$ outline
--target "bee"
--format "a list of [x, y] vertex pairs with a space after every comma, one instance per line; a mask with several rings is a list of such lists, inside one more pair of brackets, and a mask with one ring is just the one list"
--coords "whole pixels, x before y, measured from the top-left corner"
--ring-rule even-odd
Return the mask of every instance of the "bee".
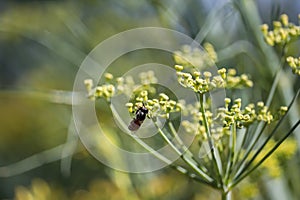
[[148, 109], [144, 106], [143, 106], [139, 108], [138, 109], [135, 114], [135, 118], [131, 121], [128, 127], [129, 130], [132, 131], [136, 131], [138, 130], [145, 119], [148, 113]]

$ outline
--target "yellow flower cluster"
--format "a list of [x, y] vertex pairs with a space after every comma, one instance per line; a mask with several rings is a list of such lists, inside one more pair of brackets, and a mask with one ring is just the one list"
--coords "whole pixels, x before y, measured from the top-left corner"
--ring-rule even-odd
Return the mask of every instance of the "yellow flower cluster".
[[212, 44], [208, 43], [204, 43], [204, 48], [207, 52], [208, 56], [210, 57], [212, 61], [216, 62], [218, 60], [216, 51], [215, 50]]
[[237, 76], [236, 74], [236, 70], [234, 69], [229, 69], [228, 71], [224, 68], [218, 70], [218, 75], [214, 76], [213, 76], [211, 72], [207, 71], [206, 71], [202, 73], [198, 71], [193, 71], [192, 73], [188, 72], [183, 72], [184, 68], [184, 66], [180, 65], [175, 65], [175, 68], [177, 72], [178, 81], [182, 86], [187, 88], [191, 88], [194, 92], [202, 94], [209, 92], [217, 88], [235, 88], [252, 87], [253, 83], [246, 74], [242, 74], [241, 76]]
[[207, 140], [207, 136], [205, 128], [205, 126], [200, 124], [199, 122], [192, 122], [188, 120], [183, 120], [182, 123], [182, 125], [187, 133], [192, 134], [198, 136], [200, 136], [201, 140], [205, 141]]
[[262, 33], [263, 31], [265, 42], [271, 46], [281, 45], [280, 46], [287, 44], [291, 39], [300, 36], [300, 26], [298, 26], [294, 24], [289, 22], [288, 16], [286, 14], [282, 14], [280, 17], [280, 21], [274, 21], [273, 24], [273, 30], [269, 30], [269, 28], [267, 24], [263, 24], [261, 27]]
[[140, 107], [145, 106], [148, 110], [149, 111], [147, 115], [149, 118], [154, 119], [157, 117], [160, 117], [168, 119], [170, 114], [170, 113], [175, 112], [181, 111], [182, 107], [184, 106], [180, 103], [170, 99], [167, 94], [161, 93], [159, 94], [159, 98], [149, 99], [148, 97], [148, 93], [146, 90], [142, 90], [137, 96], [134, 101], [136, 103], [127, 103], [126, 105], [130, 113], [135, 113]]
[[[205, 105], [206, 109], [205, 116], [211, 131], [214, 140], [219, 140], [222, 136], [230, 134], [230, 128], [233, 124], [238, 128], [246, 127], [258, 121], [263, 121], [269, 124], [273, 121], [283, 116], [287, 112], [287, 107], [282, 106], [274, 116], [269, 110], [267, 106], [265, 106], [263, 102], [258, 102], [256, 105], [252, 103], [249, 104], [242, 110], [242, 100], [239, 98], [234, 100], [231, 106], [231, 99], [225, 97], [225, 105], [223, 108], [219, 108], [215, 118], [209, 109], [209, 105]], [[166, 94], [162, 93], [159, 94], [159, 98], [149, 99], [148, 96], [148, 92], [144, 90], [140, 92], [134, 100], [135, 103], [127, 103], [126, 105], [130, 113], [135, 113], [140, 107], [145, 106], [149, 111], [147, 116], [152, 119], [156, 119], [156, 117], [162, 117], [168, 119], [171, 113], [182, 111], [183, 116], [191, 116], [191, 120], [186, 120], [182, 121], [182, 125], [185, 129], [187, 133], [189, 133], [200, 136], [203, 140], [207, 139], [206, 129], [205, 129], [203, 116], [199, 108], [199, 104], [192, 105], [190, 104], [187, 105], [183, 102], [178, 102], [171, 100]], [[218, 122], [217, 121], [221, 122], [221, 126]]]
[[[184, 116], [191, 116], [191, 120], [184, 120], [182, 121], [182, 125], [185, 129], [186, 132], [192, 134], [199, 136], [204, 140], [208, 139], [207, 138], [206, 130], [204, 125], [203, 124], [203, 116], [199, 109], [200, 109], [200, 107], [199, 103], [197, 103], [193, 105], [191, 104], [185, 105], [184, 108], [183, 112], [182, 112]], [[212, 126], [213, 126], [213, 116], [212, 112], [207, 109], [205, 112], [206, 119], [209, 125]], [[217, 131], [213, 128], [210, 130], [216, 134], [213, 135], [217, 136], [218, 133], [216, 133]], [[221, 131], [222, 133], [222, 130], [218, 129], [218, 132]]]
[[230, 109], [229, 106], [230, 102], [231, 104], [231, 99], [227, 98], [225, 98], [225, 108], [223, 108], [219, 109], [220, 116], [224, 119], [223, 120], [224, 127], [228, 128], [227, 129], [234, 124], [239, 128], [244, 127], [242, 126], [248, 125], [254, 122], [256, 116], [253, 104], [248, 104], [250, 105], [246, 106], [244, 110], [241, 110], [241, 103], [242, 103], [240, 98], [234, 100], [233, 104]]
[[93, 80], [89, 79], [86, 79], [84, 82], [85, 85], [88, 92], [88, 97], [93, 100], [97, 99], [95, 98], [100, 98], [102, 97], [109, 101], [111, 97], [115, 94], [115, 86], [111, 84], [107, 84], [109, 83], [99, 86], [97, 86], [93, 88]]
[[[197, 103], [184, 105], [184, 110], [183, 108], [182, 113], [188, 120], [183, 120], [181, 124], [187, 133], [192, 134], [198, 137], [199, 137], [199, 141], [207, 141], [207, 134], [206, 129], [204, 123], [204, 119], [202, 114], [200, 111], [200, 105], [198, 101]], [[210, 129], [211, 134], [216, 146], [221, 145], [222, 145], [220, 139], [225, 135], [229, 135], [229, 133], [228, 129], [224, 128], [222, 123], [219, 123], [219, 122], [216, 116], [210, 111], [210, 107], [209, 103], [205, 103], [204, 108], [205, 106], [205, 117], [207, 122]]]
[[265, 106], [263, 102], [258, 102], [257, 105], [257, 115], [256, 117], [257, 121], [263, 121], [268, 123], [269, 125], [274, 119], [274, 118], [270, 111], [269, 112], [269, 108], [266, 106]]
[[217, 55], [212, 45], [208, 43], [203, 44], [206, 51], [205, 51], [199, 48], [194, 48], [188, 45], [184, 45], [181, 50], [182, 51], [175, 51], [173, 55], [173, 57], [176, 63], [185, 67], [192, 67], [201, 68], [214, 65], [214, 62], [218, 61], [217, 60]]
[[286, 60], [288, 64], [292, 69], [293, 73], [298, 74], [296, 75], [300, 75], [300, 57], [298, 58], [296, 58], [289, 56]]
[[[241, 109], [241, 103], [242, 103], [240, 98], [234, 100], [233, 104], [229, 109], [229, 104], [231, 103], [231, 99], [227, 98], [225, 98], [225, 108], [220, 108], [218, 113], [219, 115], [223, 120], [224, 127], [230, 128], [229, 127], [235, 123], [238, 128], [242, 128], [244, 126], [248, 126], [252, 124], [256, 121], [261, 121], [265, 122], [269, 124], [273, 121], [275, 120], [274, 115], [270, 112], [268, 107], [264, 105], [264, 103], [260, 101], [256, 105], [252, 103], [248, 104], [244, 109]], [[287, 110], [287, 107], [283, 106], [282, 106], [276, 114], [276, 119], [285, 114]]]
[[[229, 98], [225, 98], [225, 106], [218, 109], [215, 117], [208, 107], [205, 112], [206, 119], [207, 121], [214, 139], [217, 140], [225, 135], [230, 134], [230, 127], [234, 125], [239, 128], [247, 127], [256, 122], [262, 121], [269, 124], [273, 121], [279, 119], [287, 112], [287, 106], [282, 106], [274, 115], [270, 112], [267, 106], [265, 106], [263, 102], [258, 102], [256, 105], [252, 103], [246, 105], [244, 109], [242, 109], [242, 100], [239, 98], [234, 100], [231, 105], [232, 100]], [[206, 140], [206, 130], [203, 124], [203, 118], [202, 114], [199, 109], [199, 105], [189, 105], [191, 104], [185, 106], [182, 113], [186, 116], [190, 115], [192, 120], [184, 120], [181, 125], [185, 128], [186, 132], [200, 136], [202, 139]]]
[[150, 84], [157, 83], [158, 80], [157, 79], [155, 76], [154, 72], [153, 71], [149, 71], [147, 72], [141, 72], [139, 75], [140, 80], [142, 85], [148, 85]]
[[[207, 133], [205, 127], [202, 122], [204, 121], [200, 121], [200, 123], [195, 121], [183, 120], [182, 123], [182, 125], [187, 133], [195, 135], [200, 137], [200, 141], [207, 141]], [[218, 145], [220, 141], [221, 143], [220, 137], [221, 139], [224, 135], [228, 135], [229, 134], [227, 129], [224, 128], [219, 126], [215, 126], [215, 124], [211, 123], [210, 124], [210, 130], [212, 135], [212, 139], [213, 139], [216, 145]]]
[[88, 92], [88, 97], [93, 100], [100, 98], [105, 98], [108, 102], [114, 95], [123, 93], [129, 96], [132, 95], [132, 91], [139, 91], [146, 90], [150, 92], [150, 93], [154, 93], [156, 92], [155, 88], [151, 85], [157, 83], [157, 80], [155, 76], [153, 71], [149, 71], [147, 72], [143, 72], [138, 75], [141, 84], [136, 84], [131, 76], [122, 77], [118, 77], [114, 79], [113, 75], [109, 73], [105, 73], [104, 75], [105, 79], [105, 83], [99, 86], [94, 87], [93, 80], [87, 78], [84, 82], [86, 88]]
[[218, 71], [218, 72], [221, 76], [224, 81], [225, 79], [225, 88], [230, 89], [236, 89], [240, 88], [251, 87], [253, 86], [253, 82], [250, 80], [248, 75], [244, 74], [242, 74], [239, 76], [235, 75], [237, 74], [236, 70], [232, 68], [228, 69], [228, 71], [224, 68], [223, 68]]

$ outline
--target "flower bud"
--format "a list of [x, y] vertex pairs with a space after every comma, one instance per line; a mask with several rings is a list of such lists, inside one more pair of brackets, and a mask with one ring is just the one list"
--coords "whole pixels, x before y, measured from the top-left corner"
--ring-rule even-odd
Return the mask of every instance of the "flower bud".
[[288, 26], [289, 20], [288, 15], [284, 14], [283, 13], [280, 17], [281, 21], [284, 26]]
[[107, 81], [109, 81], [113, 79], [113, 75], [110, 73], [105, 73], [104, 76]]
[[88, 92], [89, 91], [92, 89], [93, 85], [93, 80], [91, 79], [88, 79], [84, 80], [84, 82], [85, 86]]
[[175, 65], [174, 68], [175, 66], [176, 71], [182, 71], [183, 70], [183, 66], [179, 65]]

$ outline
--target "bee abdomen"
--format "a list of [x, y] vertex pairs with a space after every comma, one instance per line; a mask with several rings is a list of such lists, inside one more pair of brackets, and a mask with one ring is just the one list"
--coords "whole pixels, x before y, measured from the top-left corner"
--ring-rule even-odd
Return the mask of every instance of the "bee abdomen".
[[135, 119], [131, 121], [128, 127], [128, 128], [130, 131], [134, 131], [138, 130], [141, 124], [142, 123], [138, 120]]

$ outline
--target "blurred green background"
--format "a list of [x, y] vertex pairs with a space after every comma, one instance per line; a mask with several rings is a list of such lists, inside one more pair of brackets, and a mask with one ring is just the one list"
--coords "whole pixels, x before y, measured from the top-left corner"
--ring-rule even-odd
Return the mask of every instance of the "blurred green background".
[[[300, 13], [300, 1], [296, 0], [255, 0], [234, 0], [230, 1], [220, 0], [189, 0], [185, 1], [175, 0], [129, 0], [125, 1], [111, 0], [61, 1], [0, 1], [0, 8], [0, 199], [7, 199], [124, 199], [219, 199], [219, 193], [198, 183], [194, 182], [170, 169], [144, 174], [128, 174], [112, 170], [93, 158], [89, 154], [74, 135], [74, 130], [70, 130], [70, 124], [72, 120], [71, 93], [75, 76], [80, 65], [87, 54], [100, 42], [117, 33], [137, 27], [156, 26], [173, 29], [184, 33], [201, 43], [208, 42], [214, 45], [219, 57], [218, 66], [236, 67], [240, 73], [249, 73], [255, 84], [255, 88], [231, 95], [244, 97], [247, 101], [265, 100], [277, 67], [274, 63], [278, 57], [277, 52], [264, 43], [259, 25], [265, 23], [271, 24], [273, 20], [278, 20], [280, 14], [285, 13], [289, 15], [291, 21], [298, 24], [298, 13]], [[244, 183], [235, 192], [235, 199], [300, 199], [299, 169], [300, 163], [299, 152], [282, 167], [284, 174], [274, 179], [261, 173], [255, 180]], [[172, 66], [173, 62], [170, 55], [148, 50], [131, 54], [113, 63], [110, 72], [119, 75], [120, 69], [125, 70], [142, 63], [157, 62]], [[300, 87], [299, 78], [286, 71], [286, 79], [282, 80], [277, 93], [275, 105], [286, 104], [293, 97], [295, 89]], [[104, 115], [107, 132], [119, 133], [111, 118], [111, 114], [105, 102], [99, 101], [96, 109]], [[299, 40], [291, 45], [288, 54], [299, 56]], [[299, 116], [299, 101], [292, 114], [290, 122]], [[294, 139], [300, 141], [299, 129]]]

